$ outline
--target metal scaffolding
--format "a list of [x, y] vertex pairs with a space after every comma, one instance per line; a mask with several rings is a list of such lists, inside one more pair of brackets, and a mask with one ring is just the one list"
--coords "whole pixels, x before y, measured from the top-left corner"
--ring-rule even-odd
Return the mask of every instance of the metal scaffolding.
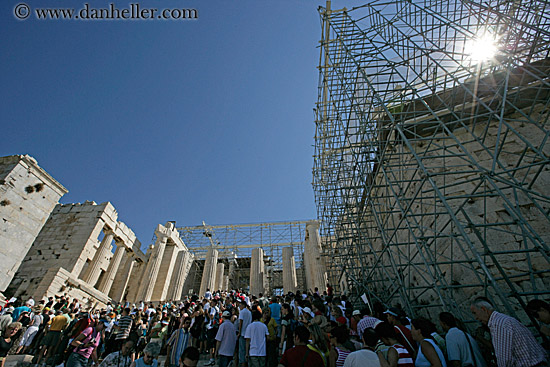
[[471, 320], [468, 303], [479, 294], [489, 298], [504, 312], [525, 320], [527, 316], [522, 310], [529, 299], [550, 296], [550, 174], [549, 170], [550, 48], [550, 4], [545, 1], [502, 1], [436, 0], [390, 1], [374, 0], [365, 5], [349, 10], [330, 10], [330, 2], [320, 10], [322, 37], [320, 50], [318, 100], [315, 111], [316, 126], [313, 182], [324, 251], [329, 267], [329, 280], [337, 291], [349, 292], [353, 299], [364, 293], [373, 301], [379, 301], [386, 305], [400, 305], [411, 315], [435, 316], [441, 309], [449, 310], [465, 320]]
[[[199, 283], [204, 265], [204, 259], [209, 248], [213, 247], [219, 251], [219, 261], [225, 262], [236, 261], [236, 274], [227, 274], [231, 277], [229, 284], [231, 288], [247, 288], [249, 284], [250, 261], [252, 249], [262, 248], [264, 252], [264, 260], [266, 268], [268, 290], [273, 293], [281, 292], [283, 283], [282, 278], [282, 251], [284, 247], [293, 247], [298, 277], [298, 289], [305, 289], [305, 277], [303, 257], [303, 244], [306, 234], [306, 221], [287, 221], [279, 222], [248, 224], [206, 225], [177, 228], [183, 241], [195, 255], [195, 273]], [[195, 289], [199, 288], [195, 284]]]

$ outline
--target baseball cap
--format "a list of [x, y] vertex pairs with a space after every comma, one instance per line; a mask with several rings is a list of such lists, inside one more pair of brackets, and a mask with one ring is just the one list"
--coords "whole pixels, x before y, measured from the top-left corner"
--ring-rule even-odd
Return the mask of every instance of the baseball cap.
[[224, 311], [222, 314], [222, 317], [230, 317], [231, 315], [232, 314], [228, 311]]
[[389, 314], [393, 316], [398, 317], [400, 316], [401, 312], [399, 309], [393, 307], [383, 312], [386, 314]]
[[305, 307], [304, 309], [303, 307], [303, 312], [307, 313], [308, 314], [312, 317], [314, 317], [315, 316], [311, 309], [309, 307]]
[[361, 315], [361, 311], [359, 310], [354, 310], [352, 314], [353, 316], [357, 316], [355, 315], [359, 316]]

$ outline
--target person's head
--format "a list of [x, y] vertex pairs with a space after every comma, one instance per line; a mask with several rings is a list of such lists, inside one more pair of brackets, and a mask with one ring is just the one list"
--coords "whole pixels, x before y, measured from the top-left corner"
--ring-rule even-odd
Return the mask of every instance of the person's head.
[[121, 350], [121, 354], [124, 356], [126, 356], [130, 355], [133, 350], [134, 346], [134, 342], [130, 340], [127, 340], [122, 346]]
[[424, 318], [418, 318], [411, 321], [412, 326], [411, 329], [411, 333], [414, 340], [420, 343], [423, 340], [427, 338], [432, 338], [431, 334], [436, 331], [435, 325], [431, 321]]
[[356, 320], [357, 321], [358, 321], [362, 318], [361, 311], [359, 310], [354, 310], [352, 313], [352, 318]]
[[309, 327], [309, 332], [310, 330], [311, 337], [313, 344], [320, 348], [323, 352], [328, 350], [328, 348], [326, 344], [326, 340], [323, 332], [321, 328], [318, 324], [312, 323]]
[[389, 323], [394, 326], [397, 325], [401, 324], [400, 320], [402, 315], [400, 310], [392, 307], [384, 312], [386, 316]]
[[180, 367], [193, 367], [197, 366], [200, 357], [200, 353], [198, 349], [195, 347], [190, 346], [185, 349], [181, 355], [179, 363]]
[[261, 320], [262, 316], [262, 313], [256, 309], [252, 311], [252, 321], [256, 321]]
[[456, 320], [454, 316], [451, 313], [447, 312], [442, 312], [439, 314], [439, 318], [440, 324], [442, 328], [445, 332], [452, 328], [457, 326]]
[[269, 321], [271, 318], [271, 309], [268, 307], [264, 307], [262, 310], [263, 319], [267, 321]]
[[103, 330], [110, 325], [111, 320], [109, 316], [104, 316], [100, 318], [96, 324], [96, 329], [100, 331]]
[[189, 329], [191, 325], [192, 320], [191, 317], [186, 317], [184, 318], [183, 319], [182, 324], [181, 324], [184, 329]]
[[238, 306], [240, 310], [244, 310], [242, 309], [246, 308], [246, 301], [245, 303], [244, 299], [242, 299], [238, 302]]
[[4, 335], [9, 338], [10, 338], [16, 334], [22, 327], [22, 324], [19, 322], [12, 322], [6, 327]]
[[338, 318], [343, 316], [343, 313], [341, 308], [337, 306], [333, 306], [331, 310], [331, 313], [334, 318]]
[[345, 326], [344, 327], [343, 325], [332, 328], [330, 334], [331, 340], [331, 344], [334, 345], [341, 345], [345, 343], [348, 339], [349, 332]]
[[126, 316], [130, 314], [131, 310], [130, 308], [124, 308], [123, 312], [123, 316]]
[[296, 345], [305, 345], [309, 342], [310, 332], [307, 327], [303, 326], [304, 325], [300, 325], [298, 326], [297, 326], [294, 332], [294, 341]]
[[376, 325], [375, 329], [374, 329], [377, 335], [380, 339], [385, 345], [392, 345], [396, 343], [397, 341], [397, 336], [394, 328], [390, 323], [386, 322], [381, 322]]
[[471, 311], [476, 320], [480, 321], [482, 324], [487, 325], [490, 317], [494, 310], [493, 306], [488, 299], [484, 298], [477, 298], [472, 304], [470, 308]]
[[294, 315], [291, 307], [289, 303], [283, 303], [282, 306], [281, 311], [283, 315], [284, 316], [290, 315], [289, 316], [290, 318], [294, 318]]
[[526, 309], [530, 314], [541, 322], [548, 324], [550, 323], [550, 306], [548, 303], [541, 300], [532, 300], [528, 302]]
[[153, 363], [154, 359], [156, 359], [160, 353], [161, 348], [160, 344], [153, 342], [146, 345], [143, 351], [144, 355], [143, 356], [143, 360], [146, 365], [150, 365]]
[[366, 328], [363, 332], [362, 340], [365, 346], [370, 349], [374, 349], [378, 343], [379, 339], [379, 337], [375, 329], [371, 328]]

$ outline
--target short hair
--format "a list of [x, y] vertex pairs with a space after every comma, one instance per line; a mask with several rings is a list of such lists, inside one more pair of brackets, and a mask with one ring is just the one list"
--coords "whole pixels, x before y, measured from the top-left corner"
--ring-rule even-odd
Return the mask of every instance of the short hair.
[[368, 347], [372, 347], [373, 348], [378, 344], [379, 338], [379, 337], [376, 331], [372, 328], [368, 328], [363, 331], [363, 335], [362, 337], [363, 341]]
[[448, 326], [452, 328], [457, 326], [456, 319], [451, 313], [447, 312], [441, 312], [439, 315], [439, 320], [444, 323]]
[[252, 313], [252, 320], [254, 321], [256, 320], [260, 320], [262, 318], [262, 314], [261, 312], [257, 310], [253, 310]]
[[131, 312], [131, 308], [125, 308], [124, 311], [125, 312], [129, 314]]
[[309, 339], [310, 335], [310, 332], [307, 327], [303, 326], [304, 325], [301, 325], [297, 326], [294, 332], [295, 336], [297, 336], [300, 341], [304, 343], [307, 343]]
[[393, 326], [387, 322], [381, 322], [375, 327], [375, 331], [378, 336], [378, 337], [382, 338], [393, 339], [397, 339], [397, 335], [395, 330]]
[[475, 307], [479, 309], [482, 307], [484, 307], [488, 310], [494, 310], [494, 307], [492, 303], [485, 297], [477, 297], [472, 304]]
[[198, 349], [196, 347], [190, 346], [185, 349], [181, 355], [180, 359], [182, 362], [187, 358], [190, 360], [194, 361], [198, 361], [200, 357], [200, 353]]
[[336, 338], [338, 343], [342, 344], [346, 342], [348, 339], [349, 333], [347, 329], [344, 325], [343, 325], [332, 328], [330, 332], [332, 336]]
[[184, 323], [188, 321], [191, 322], [192, 322], [192, 318], [188, 316], [186, 317], [185, 317], [183, 321]]
[[150, 343], [146, 345], [143, 351], [144, 353], [148, 353], [152, 355], [154, 357], [158, 357], [159, 353], [160, 355], [161, 348], [160, 344], [155, 342], [150, 342]]

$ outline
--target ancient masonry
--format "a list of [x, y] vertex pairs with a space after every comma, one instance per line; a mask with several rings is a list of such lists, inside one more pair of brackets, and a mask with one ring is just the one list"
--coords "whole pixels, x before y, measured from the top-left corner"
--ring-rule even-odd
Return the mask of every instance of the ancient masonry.
[[27, 155], [15, 155], [0, 158], [0, 292], [4, 291], [8, 286], [25, 255], [30, 248], [39, 232], [47, 220], [50, 213], [56, 205], [61, 197], [69, 191], [54, 179], [38, 165], [35, 159]]

